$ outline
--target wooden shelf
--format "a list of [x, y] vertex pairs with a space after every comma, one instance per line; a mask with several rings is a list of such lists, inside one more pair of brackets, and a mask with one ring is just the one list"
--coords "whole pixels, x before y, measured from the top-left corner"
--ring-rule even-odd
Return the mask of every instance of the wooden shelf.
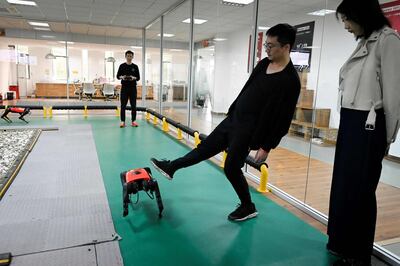
[[317, 129], [322, 130], [327, 130], [331, 129], [328, 127], [318, 126], [314, 125], [314, 127], [313, 124], [309, 122], [305, 122], [294, 120], [292, 120], [292, 124], [298, 125], [311, 128], [313, 127]]
[[336, 142], [337, 133], [337, 129], [324, 126], [313, 125], [311, 122], [307, 122], [295, 120], [292, 120], [291, 126], [290, 126], [289, 130], [289, 134], [292, 135], [302, 135], [306, 141], [307, 140], [308, 140], [315, 137], [321, 138], [327, 143], [331, 144], [335, 144]]

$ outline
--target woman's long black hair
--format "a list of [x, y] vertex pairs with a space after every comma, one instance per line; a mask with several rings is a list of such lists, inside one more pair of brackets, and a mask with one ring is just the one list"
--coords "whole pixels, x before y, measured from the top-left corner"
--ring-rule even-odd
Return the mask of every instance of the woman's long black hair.
[[364, 31], [364, 35], [362, 36], [366, 39], [369, 38], [372, 33], [373, 32], [380, 29], [386, 25], [391, 27], [390, 23], [383, 13], [378, 0], [343, 0], [339, 5], [336, 10], [336, 16], [339, 20], [339, 14], [344, 15], [347, 19], [352, 21], [356, 23], [362, 27]]

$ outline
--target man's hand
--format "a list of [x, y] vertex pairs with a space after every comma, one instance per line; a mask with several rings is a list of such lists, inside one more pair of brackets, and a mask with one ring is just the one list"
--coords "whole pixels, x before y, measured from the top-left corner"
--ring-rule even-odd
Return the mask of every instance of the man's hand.
[[119, 79], [124, 80], [125, 80], [126, 75], [125, 77], [125, 75], [121, 75], [119, 78]]
[[259, 148], [256, 153], [255, 157], [255, 161], [258, 162], [263, 162], [267, 159], [269, 152], [268, 152], [261, 148]]

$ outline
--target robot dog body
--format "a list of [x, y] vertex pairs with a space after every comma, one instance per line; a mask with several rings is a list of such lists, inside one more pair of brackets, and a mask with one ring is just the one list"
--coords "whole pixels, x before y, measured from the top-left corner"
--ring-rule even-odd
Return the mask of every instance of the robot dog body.
[[20, 115], [19, 118], [21, 120], [27, 123], [29, 122], [24, 119], [24, 116], [30, 113], [30, 108], [26, 107], [27, 108], [17, 107], [7, 107], [3, 113], [1, 117], [3, 119], [9, 123], [12, 123], [12, 120], [8, 118], [7, 114], [8, 115], [10, 113], [16, 113]]
[[160, 192], [157, 181], [151, 176], [151, 170], [146, 167], [123, 172], [120, 175], [121, 181], [123, 188], [123, 210], [124, 208], [123, 215], [124, 217], [128, 215], [128, 204], [131, 203], [130, 198], [130, 194], [135, 194], [142, 190], [145, 191], [148, 196], [153, 199], [155, 194], [159, 211], [159, 217], [162, 218], [163, 205]]

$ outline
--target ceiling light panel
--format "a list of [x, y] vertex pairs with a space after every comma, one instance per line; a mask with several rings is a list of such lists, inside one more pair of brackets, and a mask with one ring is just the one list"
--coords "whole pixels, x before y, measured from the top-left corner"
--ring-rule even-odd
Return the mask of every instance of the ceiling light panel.
[[[204, 19], [196, 19], [195, 17], [194, 22], [194, 24], [196, 24], [200, 25], [208, 21]], [[182, 21], [184, 23], [189, 23], [191, 22], [190, 18], [188, 18]]]
[[20, 5], [33, 6], [37, 6], [36, 2], [32, 1], [15, 0], [14, 0], [7, 0], [8, 3], [13, 4]]
[[49, 28], [38, 27], [34, 27], [33, 29], [39, 31], [51, 31], [51, 29]]
[[53, 35], [42, 35], [39, 37], [51, 39], [57, 38]]
[[[67, 40], [67, 44], [74, 44], [74, 42], [68, 41]], [[58, 43], [65, 44], [65, 41], [58, 41]]]
[[29, 21], [28, 24], [32, 25], [30, 26], [45, 27], [49, 27], [49, 24], [46, 22], [41, 22]]
[[223, 0], [221, 3], [224, 5], [232, 6], [237, 7], [243, 7], [253, 2], [255, 0]]
[[[171, 38], [169, 37], [173, 37], [176, 35], [168, 33], [164, 33], [163, 36], [164, 37]], [[161, 36], [161, 34], [157, 34], [157, 36]]]
[[331, 14], [336, 12], [335, 10], [323, 9], [320, 10], [308, 13], [309, 15], [320, 16], [324, 16], [328, 14]]
[[233, 3], [242, 4], [246, 5], [251, 3], [255, 0], [223, 0], [223, 2], [229, 2]]

